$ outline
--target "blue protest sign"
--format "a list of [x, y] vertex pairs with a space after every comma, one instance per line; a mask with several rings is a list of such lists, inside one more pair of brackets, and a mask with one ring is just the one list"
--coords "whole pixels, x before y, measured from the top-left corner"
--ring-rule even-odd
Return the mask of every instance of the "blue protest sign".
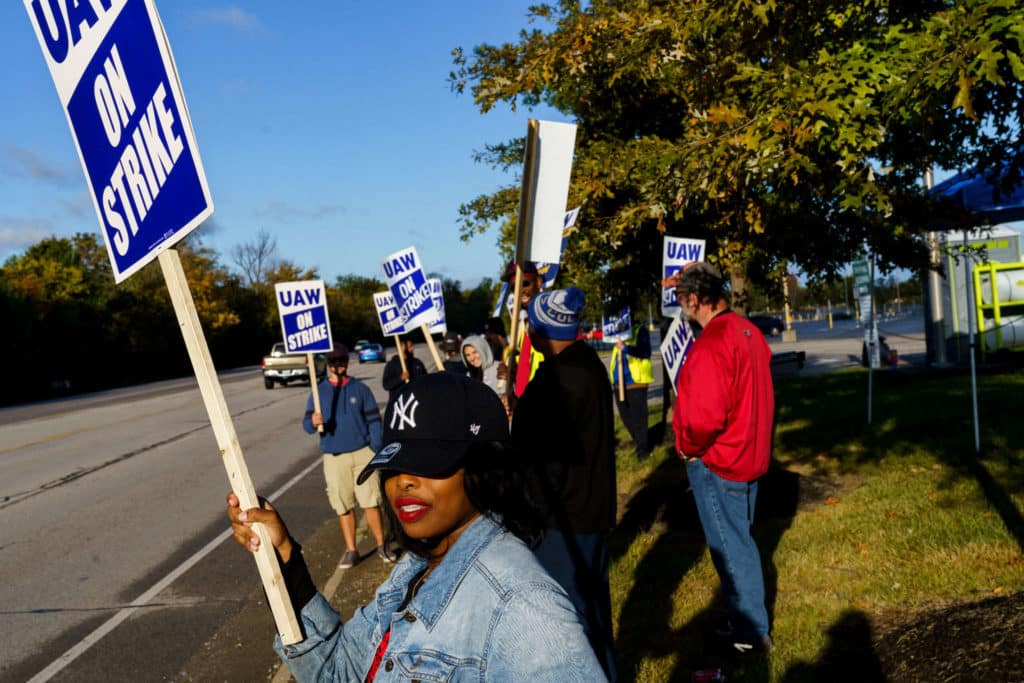
[[115, 280], [121, 282], [201, 224], [214, 210], [186, 105], [166, 36], [152, 0], [104, 0], [100, 2], [60, 2], [56, 0], [24, 0], [71, 128], [110, 257]]
[[616, 315], [602, 317], [602, 337], [604, 341], [611, 343], [622, 341], [628, 341], [631, 335], [631, 315], [629, 307], [625, 307]]
[[673, 391], [678, 392], [678, 386], [679, 374], [689, 351], [694, 341], [694, 337], [692, 329], [688, 322], [677, 317], [672, 323], [667, 332], [665, 337], [660, 346], [664, 368], [671, 379]]
[[502, 308], [509, 294], [510, 287], [507, 282], [503, 282], [500, 289], [494, 309], [490, 317], [502, 317]]
[[430, 334], [445, 334], [447, 331], [445, 306], [443, 296], [442, 281], [437, 278], [432, 278], [427, 281], [430, 286], [434, 312], [434, 318], [429, 327]]
[[291, 353], [325, 352], [333, 349], [328, 315], [325, 284], [320, 280], [312, 281], [279, 283], [274, 286], [286, 350]]
[[[663, 247], [663, 261], [662, 276], [663, 280], [673, 275], [687, 264], [692, 262], [705, 260], [705, 240], [701, 239], [678, 238], [665, 236]], [[661, 306], [663, 316], [671, 318], [676, 316], [680, 311], [680, 307], [676, 299], [673, 287], [663, 287]]]
[[431, 323], [435, 315], [434, 304], [431, 293], [431, 289], [428, 283], [415, 247], [409, 247], [389, 255], [380, 263], [405, 329], [410, 330], [421, 325]]
[[374, 293], [373, 297], [375, 306], [382, 331], [385, 336], [401, 335], [406, 333], [402, 320], [390, 291]]

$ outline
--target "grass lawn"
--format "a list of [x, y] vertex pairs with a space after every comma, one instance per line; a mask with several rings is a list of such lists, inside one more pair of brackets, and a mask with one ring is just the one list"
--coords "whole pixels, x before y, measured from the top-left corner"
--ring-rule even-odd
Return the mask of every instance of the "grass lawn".
[[[855, 371], [792, 380], [776, 385], [777, 411], [772, 470], [761, 482], [754, 533], [762, 553], [775, 646], [767, 662], [747, 663], [731, 671], [730, 680], [778, 681], [924, 679], [898, 673], [885, 644], [898, 640], [903, 626], [940, 608], [996, 597], [1015, 597], [1024, 587], [1024, 374], [1017, 372], [979, 376], [982, 456], [974, 455], [969, 376], [959, 374], [932, 376], [880, 372], [875, 375], [874, 425], [866, 425], [867, 373]], [[671, 429], [650, 460], [637, 464], [620, 423], [619, 480], [621, 522], [612, 536], [611, 586], [620, 679], [624, 681], [689, 681], [693, 670], [731, 665], [711, 632], [724, 613], [719, 587], [682, 469], [670, 450]], [[660, 430], [661, 406], [651, 405], [651, 424], [656, 436]]]

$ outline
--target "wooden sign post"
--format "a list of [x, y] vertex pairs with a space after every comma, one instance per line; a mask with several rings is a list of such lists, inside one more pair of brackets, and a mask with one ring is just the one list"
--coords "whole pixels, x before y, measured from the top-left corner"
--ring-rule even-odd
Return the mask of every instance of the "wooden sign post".
[[[238, 498], [242, 509], [259, 507], [260, 503], [251, 480], [198, 317], [178, 252], [172, 248], [160, 253], [158, 258], [193, 367], [232, 489]], [[303, 639], [297, 618], [291, 604], [269, 534], [261, 524], [255, 524], [254, 528], [260, 539], [260, 546], [255, 556], [260, 576], [280, 635], [284, 644], [295, 644]]]
[[619, 349], [618, 362], [618, 389], [619, 401], [625, 403], [624, 372], [624, 362], [625, 352], [624, 348]]
[[439, 354], [438, 350], [430, 333], [428, 325], [425, 323], [420, 326], [423, 333], [436, 365], [436, 370], [439, 372], [444, 370], [443, 362]]
[[403, 350], [402, 347], [400, 336], [396, 334], [394, 338], [399, 359], [403, 374], [408, 373], [407, 368]]
[[[318, 385], [314, 356], [312, 352], [307, 352], [306, 357], [310, 381], [311, 392], [314, 406], [314, 412], [322, 414], [322, 412], [319, 398]], [[324, 430], [323, 424], [319, 424], [317, 428], [318, 433], [322, 434]]]
[[[213, 204], [168, 38], [152, 0], [134, 2], [44, 3], [26, 0], [24, 4], [41, 47], [78, 150], [109, 255], [114, 278], [118, 284], [154, 260], [159, 260], [231, 485], [244, 509], [259, 506], [177, 252], [171, 248], [213, 214]], [[303, 639], [267, 530], [254, 526], [262, 542], [256, 560], [280, 635], [287, 645]], [[137, 183], [141, 183], [143, 169], [147, 183], [114, 193], [109, 182], [120, 183], [130, 165]], [[154, 105], [161, 125], [153, 118]]]

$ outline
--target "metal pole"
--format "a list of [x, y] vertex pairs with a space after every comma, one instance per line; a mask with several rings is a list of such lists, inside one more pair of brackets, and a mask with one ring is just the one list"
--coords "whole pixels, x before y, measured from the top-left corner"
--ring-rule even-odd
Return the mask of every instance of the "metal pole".
[[964, 251], [965, 278], [967, 288], [966, 293], [968, 322], [970, 367], [972, 396], [974, 439], [975, 452], [980, 454], [980, 432], [975, 357], [975, 342], [973, 278], [970, 266], [970, 259], [968, 249], [968, 243], [967, 230], [965, 230], [963, 239]]
[[868, 394], [867, 421], [868, 425], [872, 425], [873, 411], [873, 381], [875, 350], [878, 344], [876, 323], [874, 313], [874, 258], [873, 253], [869, 255], [869, 285], [870, 299], [868, 315], [868, 338], [872, 341], [867, 345], [868, 357], [868, 368], [869, 372], [868, 383]]
[[[929, 258], [931, 266], [928, 273], [928, 284], [929, 306], [927, 322], [931, 346], [929, 350], [929, 358], [934, 366], [944, 366], [948, 364], [944, 331], [942, 303], [942, 283], [937, 268], [940, 263], [941, 256], [938, 246], [938, 233], [933, 231], [927, 234], [929, 249]], [[932, 171], [929, 167], [925, 175], [925, 187], [930, 190], [933, 185], [933, 176]]]

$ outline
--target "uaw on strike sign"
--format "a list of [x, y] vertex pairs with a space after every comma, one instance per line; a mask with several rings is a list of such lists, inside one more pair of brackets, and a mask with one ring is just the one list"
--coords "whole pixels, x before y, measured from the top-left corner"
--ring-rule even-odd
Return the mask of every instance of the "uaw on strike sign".
[[177, 72], [164, 30], [152, 0], [25, 0], [25, 4], [74, 136], [117, 282], [124, 280], [200, 224], [214, 211]]
[[275, 291], [287, 353], [327, 352], [333, 349], [328, 313], [325, 286], [322, 280], [279, 283], [275, 285]]

